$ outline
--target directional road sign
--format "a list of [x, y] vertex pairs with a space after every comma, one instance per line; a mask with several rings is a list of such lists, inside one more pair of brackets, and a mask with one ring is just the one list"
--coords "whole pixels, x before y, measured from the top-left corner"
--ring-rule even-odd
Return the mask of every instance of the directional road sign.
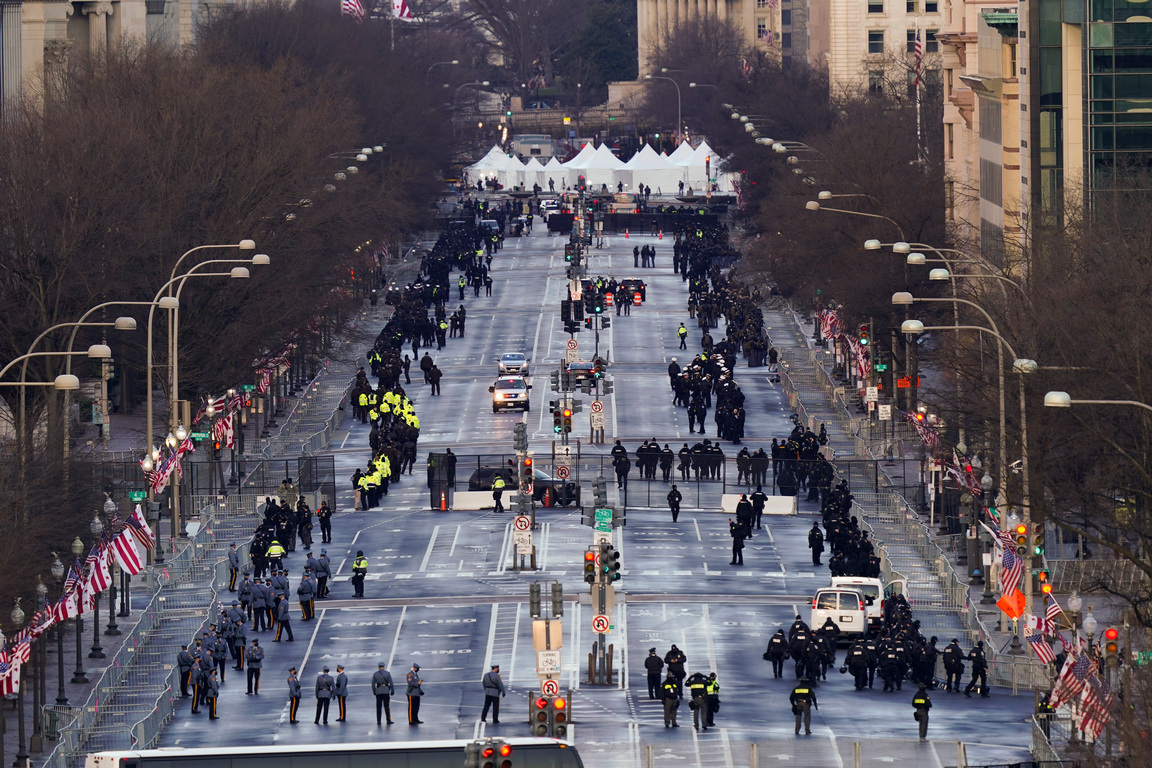
[[603, 413], [603, 401], [596, 400], [591, 403], [590, 409], [592, 413]]
[[524, 531], [516, 530], [512, 532], [515, 549], [517, 555], [531, 555], [533, 548], [533, 539], [531, 531]]
[[146, 491], [129, 491], [127, 495], [130, 501], [137, 502], [143, 501], [146, 496]]
[[255, 385], [251, 384], [241, 384], [241, 390], [245, 392], [252, 392], [256, 389]]
[[527, 531], [531, 529], [531, 519], [527, 516], [516, 516], [513, 522], [514, 528], [518, 531]]
[[570, 470], [568, 466], [561, 465], [556, 467], [556, 476], [560, 479], [567, 479], [570, 474]]
[[541, 685], [541, 691], [544, 696], [557, 696], [559, 693], [559, 685], [557, 681], [550, 679], [543, 681]]
[[595, 519], [594, 530], [601, 531], [611, 531], [612, 527], [612, 522], [614, 514], [612, 509], [608, 508], [604, 509], [599, 508], [595, 510]]
[[592, 628], [595, 633], [606, 633], [610, 631], [610, 620], [608, 616], [601, 614], [594, 616], [592, 620]]
[[554, 650], [540, 650], [536, 652], [537, 662], [537, 675], [559, 675], [561, 672], [561, 650], [556, 649]]
[[579, 350], [574, 347], [569, 347], [566, 351], [565, 361], [569, 364], [579, 361]]
[[604, 531], [594, 530], [593, 543], [596, 547], [603, 543], [613, 544], [613, 535], [611, 531]]

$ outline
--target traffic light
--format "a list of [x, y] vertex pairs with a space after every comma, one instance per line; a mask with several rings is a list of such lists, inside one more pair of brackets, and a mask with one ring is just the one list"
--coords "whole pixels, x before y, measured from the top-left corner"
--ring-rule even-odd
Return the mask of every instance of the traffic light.
[[1053, 592], [1050, 573], [1047, 569], [1038, 569], [1034, 571], [1036, 579], [1034, 592], [1049, 595]]
[[553, 411], [554, 427], [554, 432], [559, 434], [563, 431], [562, 420], [562, 412], [557, 405]]
[[602, 385], [602, 393], [605, 395], [612, 394], [614, 390], [614, 381], [606, 379], [604, 379]]
[[1043, 521], [1033, 521], [1033, 525], [1029, 552], [1033, 557], [1043, 557], [1045, 549], [1045, 526]]
[[511, 758], [513, 747], [500, 740], [492, 740], [479, 746], [479, 757], [478, 768], [512, 768], [512, 762]]
[[541, 614], [541, 590], [539, 582], [534, 582], [529, 585], [530, 597], [530, 616], [533, 618], [539, 618]]
[[1023, 557], [1026, 553], [1029, 540], [1028, 537], [1028, 528], [1027, 524], [1021, 523], [1016, 525], [1014, 531], [1016, 546], [1016, 551], [1019, 556]]
[[213, 459], [221, 459], [221, 451], [223, 446], [221, 441], [217, 439], [213, 444]]
[[553, 582], [551, 586], [552, 610], [552, 614], [553, 618], [558, 618], [563, 616], [564, 610], [563, 584], [559, 582]]
[[520, 487], [522, 492], [527, 492], [527, 489], [531, 487], [534, 479], [533, 466], [533, 457], [526, 457], [521, 461], [520, 481], [519, 479]]
[[559, 391], [559, 379], [560, 375], [559, 371], [552, 371], [550, 374], [550, 385], [552, 391]]
[[593, 311], [597, 314], [602, 314], [606, 308], [606, 298], [603, 294], [597, 293], [594, 297]]
[[605, 369], [605, 363], [601, 358], [597, 358], [593, 364], [593, 376], [595, 379], [599, 379], [603, 378]]
[[611, 326], [611, 320], [609, 316], [605, 315], [601, 319], [601, 328], [605, 330], [609, 329]]
[[583, 302], [574, 300], [571, 304], [572, 316], [573, 321], [578, 322], [582, 321], [584, 318], [584, 306]]
[[568, 433], [572, 431], [572, 410], [566, 407], [563, 411], [563, 432]]
[[552, 699], [549, 711], [549, 721], [551, 735], [555, 738], [566, 738], [567, 733], [568, 717], [567, 702], [565, 698], [558, 696]]
[[594, 506], [597, 508], [603, 508], [607, 506], [606, 484], [603, 477], [598, 477], [593, 480], [593, 492]]
[[561, 313], [562, 321], [566, 323], [570, 322], [572, 318], [572, 304], [571, 300], [566, 299], [561, 301]]
[[577, 186], [579, 191], [582, 192], [586, 191], [586, 181], [584, 176], [580, 175], [578, 178], [578, 182]]
[[867, 346], [869, 343], [869, 337], [870, 337], [868, 325], [865, 324], [860, 327], [859, 338], [859, 342], [861, 346]]
[[526, 424], [519, 422], [514, 426], [514, 447], [516, 451], [527, 451], [527, 443]]
[[532, 700], [532, 706], [530, 716], [530, 727], [532, 736], [541, 737], [548, 735], [550, 727], [550, 702], [548, 698], [541, 696]]
[[584, 324], [586, 329], [592, 329], [592, 318], [590, 317], [585, 317], [584, 320]]
[[1107, 664], [1114, 667], [1117, 666], [1119, 659], [1119, 633], [1117, 628], [1113, 627], [1109, 627], [1104, 632], [1104, 639], [1103, 648]]
[[615, 582], [621, 580], [620, 567], [620, 553], [610, 544], [605, 543], [601, 545], [601, 566], [606, 582]]
[[595, 583], [597, 579], [596, 564], [595, 565], [596, 554], [592, 551], [586, 551], [584, 558], [584, 582], [591, 584]]

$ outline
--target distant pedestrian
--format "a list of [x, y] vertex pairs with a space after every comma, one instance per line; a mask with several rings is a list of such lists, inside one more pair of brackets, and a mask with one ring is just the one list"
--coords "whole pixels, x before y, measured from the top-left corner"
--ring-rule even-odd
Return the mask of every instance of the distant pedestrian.
[[346, 721], [346, 712], [349, 680], [343, 665], [337, 665], [337, 675], [335, 679], [335, 684], [334, 693], [338, 703], [339, 715], [336, 721], [341, 722]]
[[804, 726], [806, 735], [811, 735], [811, 708], [819, 709], [816, 694], [807, 677], [803, 677], [790, 695], [790, 700], [792, 708], [792, 712], [795, 716], [795, 734], [799, 734], [802, 721]]
[[258, 638], [254, 638], [251, 642], [251, 646], [247, 652], [247, 694], [254, 695], [259, 695], [259, 684], [264, 654], [264, 649], [260, 647]]
[[680, 504], [682, 500], [682, 495], [678, 490], [676, 485], [672, 484], [671, 489], [667, 495], [667, 499], [672, 516], [672, 522], [677, 522], [680, 509]]
[[228, 591], [236, 592], [236, 582], [240, 567], [240, 558], [235, 543], [231, 543], [228, 555], [230, 574]]
[[743, 553], [745, 537], [745, 526], [729, 517], [730, 530], [730, 534], [733, 540], [731, 565], [743, 565]]
[[363, 550], [358, 550], [356, 558], [353, 564], [353, 575], [351, 580], [354, 590], [354, 597], [364, 597], [364, 584], [368, 568], [368, 562], [364, 555]]
[[670, 672], [662, 684], [662, 691], [665, 727], [679, 727], [677, 721], [677, 713], [683, 693], [681, 684]]
[[493, 724], [499, 724], [500, 698], [506, 695], [506, 690], [499, 673], [500, 665], [492, 665], [490, 671], [484, 675], [482, 682], [485, 699], [482, 711], [481, 721], [485, 723], [490, 707], [493, 714]]
[[822, 563], [820, 557], [824, 549], [824, 536], [819, 526], [819, 522], [815, 521], [812, 528], [808, 534], [808, 545], [811, 550], [812, 562], [813, 566], [820, 566]]
[[217, 715], [217, 702], [219, 695], [219, 681], [218, 681], [215, 667], [210, 672], [206, 684], [206, 691], [205, 695], [209, 709], [209, 719], [214, 720], [219, 719]]
[[654, 647], [649, 649], [649, 654], [646, 658], [644, 664], [647, 674], [648, 691], [650, 699], [656, 699], [661, 698], [661, 693], [660, 695], [662, 674], [665, 664], [656, 651], [657, 649]]

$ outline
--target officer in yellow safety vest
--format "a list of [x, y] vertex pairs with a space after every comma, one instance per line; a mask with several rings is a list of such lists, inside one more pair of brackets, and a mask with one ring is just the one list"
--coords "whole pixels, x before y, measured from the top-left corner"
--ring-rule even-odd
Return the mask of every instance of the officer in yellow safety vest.
[[372, 490], [374, 486], [371, 477], [371, 472], [362, 474], [358, 482], [361, 492], [362, 510], [367, 510], [371, 508], [372, 504]]
[[706, 721], [708, 727], [715, 727], [714, 720], [714, 715], [718, 711], [720, 703], [719, 693], [720, 687], [716, 678], [716, 672], [711, 672], [705, 684], [706, 706]]
[[458, 284], [459, 300], [463, 301], [464, 297], [464, 292], [466, 284], [466, 279], [462, 274], [458, 279]]
[[354, 588], [354, 597], [364, 597], [364, 583], [368, 568], [368, 561], [364, 556], [363, 550], [357, 550], [357, 556], [352, 565], [353, 574], [351, 581]]
[[495, 478], [492, 485], [492, 493], [494, 501], [494, 512], [499, 513], [504, 511], [502, 503], [502, 494], [506, 484], [502, 476], [498, 474]]
[[362, 423], [367, 423], [367, 417], [369, 398], [367, 391], [361, 391], [358, 397], [358, 406], [359, 416]]
[[686, 349], [686, 338], [688, 334], [688, 331], [683, 323], [681, 323], [677, 331], [679, 339], [679, 349]]
[[919, 725], [919, 738], [922, 740], [926, 738], [929, 719], [929, 711], [932, 706], [931, 701], [927, 693], [924, 685], [920, 685], [912, 700], [912, 705], [914, 708], [914, 716]]
[[271, 568], [278, 570], [281, 568], [281, 558], [286, 554], [286, 550], [280, 544], [277, 540], [273, 540], [266, 553], [266, 557]]

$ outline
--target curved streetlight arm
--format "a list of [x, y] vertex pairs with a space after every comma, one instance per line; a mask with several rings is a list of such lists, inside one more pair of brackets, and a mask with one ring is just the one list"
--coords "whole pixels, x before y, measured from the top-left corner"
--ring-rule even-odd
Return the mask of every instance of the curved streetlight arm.
[[244, 240], [239, 243], [233, 244], [221, 244], [203, 245], [195, 247], [185, 252], [175, 263], [170, 273], [170, 282], [166, 285], [171, 285], [177, 274], [177, 271], [184, 259], [192, 254], [202, 250], [216, 249], [237, 248], [245, 250], [255, 250], [255, 243], [251, 240]]
[[[54, 351], [31, 352], [16, 358], [12, 360], [0, 370], [0, 378], [14, 365], [19, 362], [27, 360], [34, 357], [61, 356], [78, 355], [88, 355], [88, 350], [80, 352]], [[7, 383], [3, 385], [12, 386], [28, 385], [31, 383], [24, 381], [15, 381]]]
[[856, 215], [880, 219], [887, 221], [893, 225], [903, 236], [902, 230], [898, 223], [892, 219], [884, 215], [826, 207], [815, 201], [809, 201], [806, 205], [807, 210], [838, 212], [852, 215]]
[[977, 331], [989, 334], [996, 338], [1002, 343], [1012, 356], [1014, 360], [1019, 359], [1009, 342], [1002, 337], [999, 333], [991, 329], [979, 326], [955, 325], [953, 326], [924, 326], [920, 331], [968, 330], [966, 331]]
[[[672, 78], [647, 74], [644, 79], [652, 79], [665, 80], [673, 83], [676, 89], [678, 101], [678, 117], [676, 134], [678, 143], [680, 140], [682, 129], [682, 112], [681, 91], [678, 82]], [[671, 70], [663, 69], [660, 71], [680, 71], [678, 70]]]
[[1075, 404], [1108, 405], [1126, 405], [1141, 408], [1145, 410], [1152, 411], [1152, 405], [1147, 404], [1139, 401], [1127, 400], [1103, 400], [1069, 399], [1065, 400], [1060, 404], [1054, 404], [1049, 402], [1046, 396], [1044, 405], [1051, 407], [1067, 407], [1063, 404], [1071, 405]]

